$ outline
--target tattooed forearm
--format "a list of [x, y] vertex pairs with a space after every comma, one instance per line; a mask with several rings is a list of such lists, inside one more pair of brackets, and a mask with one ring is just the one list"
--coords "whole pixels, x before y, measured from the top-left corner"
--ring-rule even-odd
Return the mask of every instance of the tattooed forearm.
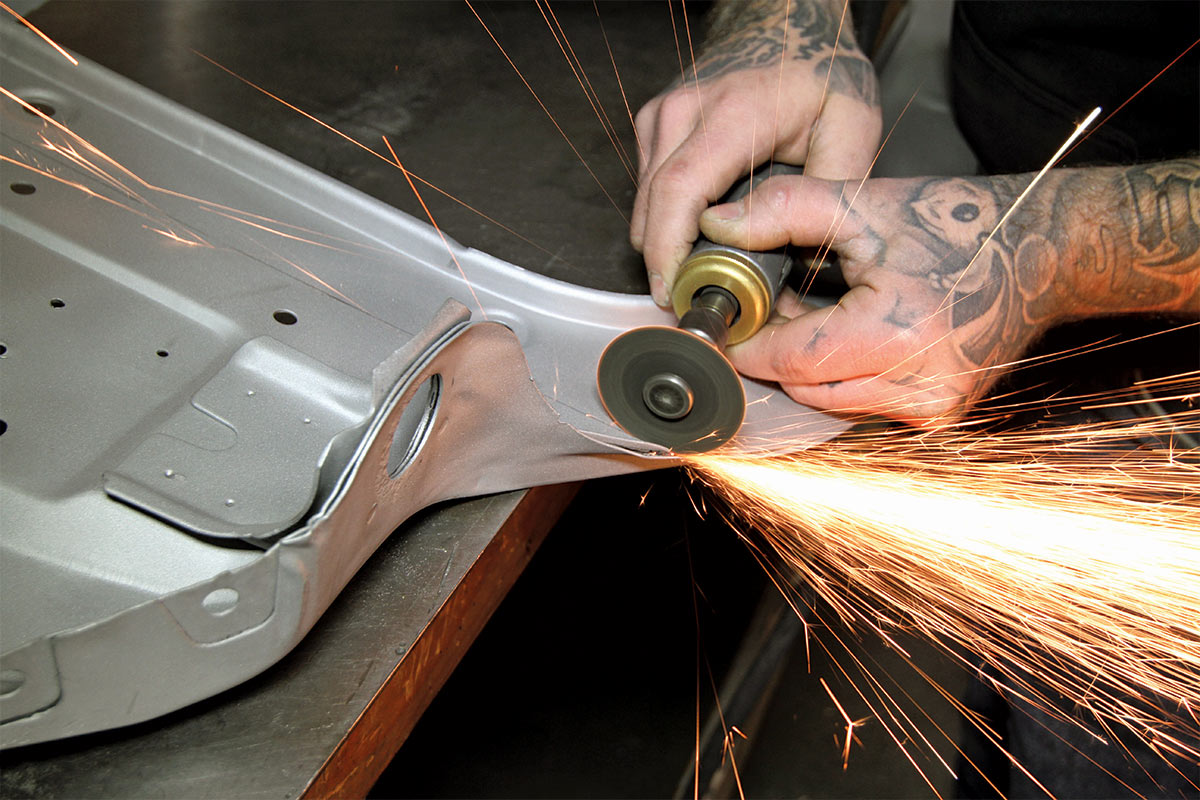
[[[948, 314], [956, 349], [969, 364], [991, 365], [1017, 341], [1029, 340], [1047, 327], [1068, 319], [1109, 314], [1157, 312], [1200, 316], [1200, 160], [1178, 160], [1159, 164], [1050, 172], [997, 231], [1000, 220], [1032, 176], [999, 176], [987, 178], [935, 178], [912, 184], [905, 209], [905, 239], [926, 254], [899, 267], [926, 285]], [[906, 328], [909, 316], [893, 313], [885, 321]]]
[[1005, 237], [1015, 244], [1015, 269], [1026, 278], [1022, 291], [1031, 321], [1055, 315], [1066, 318], [1106, 314], [1154, 312], [1200, 314], [1200, 161], [1179, 160], [1149, 165], [1088, 170], [1066, 171], [1034, 200], [1028, 217], [1042, 216], [1034, 225], [1027, 223]]
[[779, 65], [783, 59], [789, 63], [807, 65], [816, 79], [824, 82], [828, 75], [830, 91], [876, 107], [878, 100], [873, 68], [856, 44], [852, 33], [849, 13], [841, 0], [726, 0], [717, 4], [710, 16], [709, 29], [692, 77], [703, 81], [735, 71]]
[[1161, 164], [1136, 166], [1126, 169], [1124, 175], [1132, 203], [1137, 257], [1147, 266], [1169, 270], [1177, 265], [1185, 268], [1200, 248], [1200, 162], [1182, 160]]
[[881, 104], [872, 64], [865, 58], [840, 53], [835, 57], [829, 56], [821, 60], [816, 66], [816, 71], [820, 74], [829, 73], [829, 91], [840, 95], [859, 100], [867, 105], [876, 106]]

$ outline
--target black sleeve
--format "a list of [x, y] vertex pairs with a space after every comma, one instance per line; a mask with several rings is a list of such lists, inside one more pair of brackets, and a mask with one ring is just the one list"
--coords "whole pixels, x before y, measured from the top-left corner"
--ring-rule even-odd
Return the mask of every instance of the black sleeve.
[[[988, 174], [1039, 170], [1085, 115], [1098, 104], [1103, 110], [1100, 119], [1129, 101], [1112, 120], [1092, 133], [1072, 154], [1067, 164], [1117, 164], [1193, 155], [1200, 152], [1200, 21], [1200, 3], [1174, 0], [1085, 2], [1077, 0], [961, 0], [956, 4], [951, 41], [951, 88], [956, 122]], [[1191, 46], [1191, 50], [1157, 79], [1153, 77]]]

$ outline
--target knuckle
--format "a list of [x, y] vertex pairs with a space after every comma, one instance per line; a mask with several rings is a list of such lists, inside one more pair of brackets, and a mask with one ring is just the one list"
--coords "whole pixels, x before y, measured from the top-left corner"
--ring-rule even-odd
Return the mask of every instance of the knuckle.
[[760, 207], [777, 215], [786, 217], [792, 209], [795, 198], [795, 181], [784, 176], [777, 176], [766, 179], [755, 191], [755, 195]]
[[770, 368], [777, 380], [793, 383], [807, 383], [807, 371], [811, 359], [803, 347], [798, 346], [793, 343], [787, 344], [780, 342], [779, 346], [774, 347], [769, 355], [768, 362]]
[[661, 97], [659, 103], [657, 117], [671, 123], [676, 123], [682, 120], [688, 120], [695, 115], [695, 102], [688, 92], [681, 90], [675, 90]]
[[662, 165], [650, 180], [650, 194], [652, 201], [677, 196], [688, 191], [695, 182], [695, 168], [689, 163], [682, 160], [674, 160]]
[[661, 102], [661, 98], [655, 98], [644, 105], [635, 115], [635, 125], [638, 130], [643, 132], [652, 127], [658, 118]]

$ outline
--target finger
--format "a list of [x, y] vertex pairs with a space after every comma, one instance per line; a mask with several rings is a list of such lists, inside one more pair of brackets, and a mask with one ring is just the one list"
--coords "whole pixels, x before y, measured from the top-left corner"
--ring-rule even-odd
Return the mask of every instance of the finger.
[[770, 323], [748, 340], [728, 348], [726, 352], [734, 367], [747, 376], [786, 384], [818, 384], [885, 372], [894, 369], [920, 349], [919, 333], [890, 325], [885, 321], [894, 299], [894, 292], [878, 290], [868, 283], [853, 287], [835, 306], [804, 312], [783, 323]]
[[646, 193], [645, 223], [643, 239], [643, 252], [648, 272], [662, 277], [665, 292], [669, 292], [679, 266], [689, 253], [699, 234], [698, 220], [702, 211], [728, 191], [735, 181], [749, 171], [755, 159], [743, 134], [727, 136], [710, 124], [708, 134], [698, 128], [670, 155], [652, 175]]
[[[691, 133], [696, 124], [695, 115], [676, 109], [679, 104], [672, 94], [653, 99], [638, 112], [635, 122], [639, 144], [639, 161], [638, 184], [631, 221], [630, 236], [631, 244], [640, 252], [643, 248], [644, 233], [647, 215], [648, 193], [650, 178], [663, 162]], [[668, 105], [669, 97], [673, 102]]]
[[785, 286], [777, 298], [773, 310], [776, 315], [783, 321], [789, 320], [802, 314], [818, 310], [819, 306], [813, 305], [802, 301], [794, 290]]
[[916, 426], [930, 428], [950, 422], [960, 417], [967, 407], [966, 398], [953, 387], [931, 379], [908, 378], [904, 381], [894, 381], [875, 375], [817, 384], [789, 384], [781, 387], [794, 401], [842, 416], [880, 415]]
[[864, 178], [869, 171], [878, 149], [882, 127], [879, 110], [852, 99], [831, 95], [821, 116], [813, 129], [805, 170], [808, 176], [835, 180]]
[[714, 206], [703, 213], [699, 221], [699, 226], [704, 235], [717, 242], [751, 250], [768, 250], [788, 244], [815, 245], [830, 243], [835, 246], [847, 243], [859, 232], [859, 226], [849, 218], [842, 202], [842, 185], [805, 176], [772, 177], [761, 184], [747, 197], [738, 202]]

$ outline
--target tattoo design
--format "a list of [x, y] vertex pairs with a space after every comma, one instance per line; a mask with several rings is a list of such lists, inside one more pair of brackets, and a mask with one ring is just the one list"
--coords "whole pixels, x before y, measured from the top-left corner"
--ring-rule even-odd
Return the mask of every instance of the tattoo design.
[[[988, 236], [1028, 182], [1027, 176], [980, 178], [936, 178], [919, 183], [908, 197], [906, 232], [931, 258], [911, 258], [920, 267], [900, 268], [923, 282], [949, 315], [952, 342], [969, 367], [993, 366], [1010, 360], [1043, 328], [1072, 316], [1197, 309], [1200, 238], [1200, 162], [1185, 160], [1123, 169], [1063, 171], [1039, 185], [994, 236]], [[900, 298], [884, 320], [895, 327], [909, 330], [928, 318], [921, 301]]]
[[694, 77], [703, 81], [735, 71], [778, 65], [785, 56], [794, 62], [814, 62], [820, 55], [825, 57], [814, 65], [814, 74], [822, 80], [829, 74], [829, 91], [875, 106], [879, 104], [878, 92], [873, 68], [854, 41], [847, 16], [843, 28], [841, 14], [834, 13], [834, 6], [818, 0], [794, 0], [793, 7], [785, 18], [779, 0], [731, 0], [717, 5], [712, 15], [704, 49], [696, 64]]
[[880, 101], [874, 68], [870, 62], [864, 58], [839, 53], [836, 57], [830, 56], [823, 59], [816, 65], [815, 70], [818, 75], [829, 75], [828, 88], [830, 92], [857, 100], [869, 106], [878, 106]]
[[987, 180], [953, 178], [930, 180], [921, 185], [911, 198], [908, 208], [916, 227], [928, 235], [921, 242], [934, 257], [934, 267], [924, 275], [931, 288], [943, 297], [961, 353], [975, 366], [991, 362], [1005, 345], [1006, 336], [1011, 334], [1008, 323], [1009, 311], [1013, 304], [1011, 281], [1007, 280], [1013, 255], [1002, 243], [987, 239], [1011, 199], [999, 196]]
[[[797, 0], [788, 17], [788, 24], [794, 30], [789, 42], [793, 50], [793, 58], [800, 60], [809, 60], [818, 54], [839, 44], [839, 27], [843, 16], [833, 14], [829, 8], [814, 2], [803, 2]], [[845, 25], [841, 32], [840, 48], [844, 50], [857, 50], [849, 25], [849, 14], [845, 18]]]
[[1200, 249], [1200, 165], [1195, 162], [1170, 162], [1172, 163], [1132, 167], [1125, 172], [1133, 202], [1136, 219], [1136, 241], [1148, 266], [1171, 267], [1192, 256]]

